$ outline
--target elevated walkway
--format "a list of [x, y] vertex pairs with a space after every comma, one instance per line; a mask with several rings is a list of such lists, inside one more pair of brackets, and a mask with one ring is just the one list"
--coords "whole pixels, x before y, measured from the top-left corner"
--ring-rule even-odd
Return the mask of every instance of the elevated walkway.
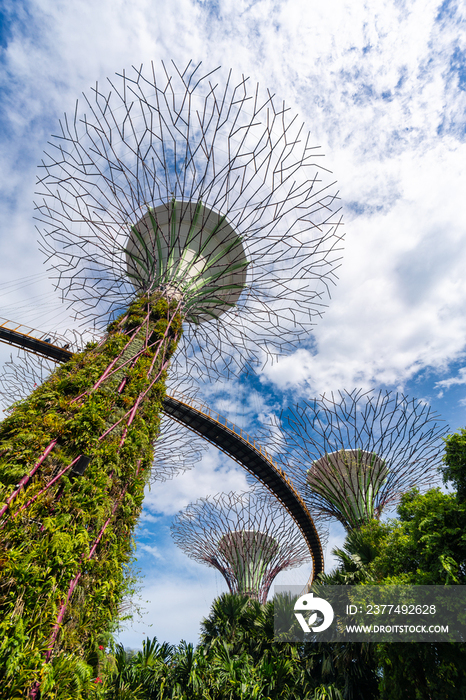
[[194, 431], [233, 459], [263, 483], [284, 506], [299, 528], [308, 545], [313, 563], [313, 577], [324, 571], [324, 565], [322, 547], [313, 519], [303, 500], [286, 475], [276, 463], [268, 452], [244, 431], [210, 408], [202, 404], [195, 405], [191, 400], [166, 395], [163, 407], [164, 413]]
[[50, 342], [49, 334], [31, 328], [22, 324], [18, 324], [12, 321], [0, 318], [0, 341], [11, 345], [18, 348], [24, 349], [37, 355], [59, 362], [63, 362], [70, 358], [72, 354], [65, 348], [60, 347]]

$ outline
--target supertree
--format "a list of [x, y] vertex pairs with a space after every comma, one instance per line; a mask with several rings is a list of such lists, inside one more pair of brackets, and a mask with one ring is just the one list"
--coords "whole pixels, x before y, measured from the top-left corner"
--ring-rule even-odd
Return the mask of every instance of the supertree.
[[107, 332], [58, 369], [5, 419], [0, 428], [2, 561], [2, 634], [14, 639], [19, 607], [28, 635], [28, 666], [33, 678], [37, 668], [62, 652], [94, 649], [111, 625], [125, 589], [124, 570], [131, 556], [131, 536], [141, 508], [144, 486], [152, 469], [154, 441], [158, 434], [167, 371], [171, 361], [178, 376], [206, 375], [219, 376], [263, 363], [307, 334], [321, 310], [338, 261], [340, 215], [333, 211], [336, 199], [327, 170], [320, 168], [321, 151], [312, 147], [304, 129], [270, 93], [263, 94], [244, 77], [235, 85], [228, 74], [221, 85], [215, 71], [203, 75], [200, 66], [189, 66], [183, 71], [134, 69], [117, 77], [105, 91], [98, 85], [68, 119], [66, 115], [42, 163], [36, 208], [42, 244], [64, 299], [74, 306], [77, 316]]
[[217, 569], [223, 575], [231, 592], [249, 596], [265, 604], [272, 581], [281, 571], [299, 566], [310, 561], [309, 551], [299, 530], [281, 504], [264, 488], [255, 486], [251, 491], [222, 493], [215, 496], [201, 499], [189, 505], [175, 517], [171, 529], [176, 544], [191, 558]]
[[286, 409], [268, 432], [268, 444], [280, 453], [280, 458], [311, 511], [321, 518], [336, 518], [349, 530], [357, 528], [372, 518], [380, 518], [383, 509], [396, 503], [405, 492], [414, 487], [421, 487], [434, 481], [443, 450], [442, 436], [446, 435], [447, 427], [424, 401], [409, 398], [401, 393], [355, 390], [350, 392], [344, 391], [322, 395], [319, 399], [303, 401], [292, 408]]

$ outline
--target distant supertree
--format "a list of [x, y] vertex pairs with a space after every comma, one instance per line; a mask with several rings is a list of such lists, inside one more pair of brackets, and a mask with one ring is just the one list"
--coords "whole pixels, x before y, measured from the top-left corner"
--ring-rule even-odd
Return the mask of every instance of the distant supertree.
[[176, 516], [172, 525], [172, 535], [177, 545], [191, 558], [215, 568], [223, 575], [231, 592], [246, 595], [265, 603], [271, 584], [280, 571], [299, 566], [310, 561], [309, 551], [299, 530], [281, 504], [264, 489], [257, 487], [251, 491], [240, 493], [232, 492], [201, 499], [190, 505]]
[[[53, 136], [41, 167], [36, 212], [43, 247], [64, 300], [72, 304], [78, 317], [107, 332], [58, 369], [7, 417], [0, 427], [0, 524], [4, 585], [0, 585], [1, 633], [17, 647], [15, 615], [19, 596], [31, 650], [46, 648], [45, 662], [60, 652], [94, 651], [113, 623], [125, 586], [125, 568], [131, 556], [131, 537], [141, 508], [145, 483], [153, 472], [153, 444], [160, 431], [160, 416], [168, 368], [174, 357], [175, 371], [183, 378], [191, 375], [220, 376], [257, 365], [306, 336], [323, 307], [340, 256], [340, 215], [335, 211], [336, 193], [302, 125], [269, 93], [263, 94], [244, 77], [235, 85], [231, 78], [190, 65], [184, 70], [163, 71], [157, 78], [154, 66], [121, 74], [105, 89], [98, 85]], [[32, 680], [45, 659], [35, 650], [28, 663]]]
[[355, 390], [320, 396], [312, 401], [304, 401], [284, 411], [281, 417], [268, 432], [267, 438], [269, 446], [273, 444], [286, 468], [311, 511], [319, 517], [336, 518], [348, 529], [355, 529], [372, 518], [379, 518], [384, 508], [395, 504], [406, 491], [413, 487], [421, 487], [432, 482], [436, 475], [443, 450], [442, 436], [446, 435], [447, 427], [423, 401], [412, 399], [398, 393]]

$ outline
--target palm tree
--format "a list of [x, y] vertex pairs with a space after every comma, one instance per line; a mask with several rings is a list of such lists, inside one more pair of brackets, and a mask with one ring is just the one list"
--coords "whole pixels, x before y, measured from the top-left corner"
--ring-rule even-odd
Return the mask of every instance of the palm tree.
[[335, 570], [329, 574], [320, 574], [318, 578], [318, 582], [328, 585], [354, 585], [366, 583], [376, 583], [371, 571], [371, 565], [378, 553], [378, 550], [374, 543], [367, 538], [367, 529], [362, 532], [359, 530], [353, 530], [348, 532], [342, 549], [336, 548], [332, 549], [332, 554], [339, 560], [339, 564]]
[[144, 696], [141, 682], [133, 662], [134, 654], [124, 649], [123, 645], [118, 644], [114, 654], [109, 658], [113, 668], [104, 684], [104, 695], [107, 700], [144, 700]]
[[261, 604], [246, 596], [228, 593], [224, 593], [214, 601], [209, 616], [201, 622], [201, 643], [208, 647], [212, 646], [216, 640], [221, 640], [233, 645], [242, 645], [249, 636], [254, 633], [254, 621], [261, 613]]
[[157, 700], [162, 696], [160, 691], [165, 687], [171, 664], [174, 657], [174, 647], [167, 643], [159, 644], [154, 636], [153, 640], [144, 640], [142, 649], [135, 652], [125, 650], [121, 644], [117, 645], [113, 660], [113, 668], [104, 685], [105, 697], [109, 700]]

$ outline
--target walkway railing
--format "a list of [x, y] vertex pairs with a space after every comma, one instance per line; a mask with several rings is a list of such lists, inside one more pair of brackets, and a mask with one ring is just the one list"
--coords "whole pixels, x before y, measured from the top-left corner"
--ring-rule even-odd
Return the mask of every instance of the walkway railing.
[[55, 344], [56, 338], [53, 343], [51, 333], [44, 333], [38, 330], [23, 324], [19, 324], [10, 320], [0, 318], [0, 341], [28, 351], [46, 358], [51, 359], [56, 362], [63, 362], [70, 358], [72, 354], [66, 347], [61, 347]]
[[254, 438], [241, 428], [237, 426], [225, 416], [224, 416], [217, 411], [212, 409], [206, 404], [181, 393], [177, 393], [172, 395], [167, 395], [167, 398], [172, 398], [186, 405], [207, 416], [220, 425], [239, 438], [259, 453], [271, 466], [288, 484], [293, 490], [305, 509], [308, 509], [302, 498], [295, 488], [288, 475], [274, 459], [271, 453]]

